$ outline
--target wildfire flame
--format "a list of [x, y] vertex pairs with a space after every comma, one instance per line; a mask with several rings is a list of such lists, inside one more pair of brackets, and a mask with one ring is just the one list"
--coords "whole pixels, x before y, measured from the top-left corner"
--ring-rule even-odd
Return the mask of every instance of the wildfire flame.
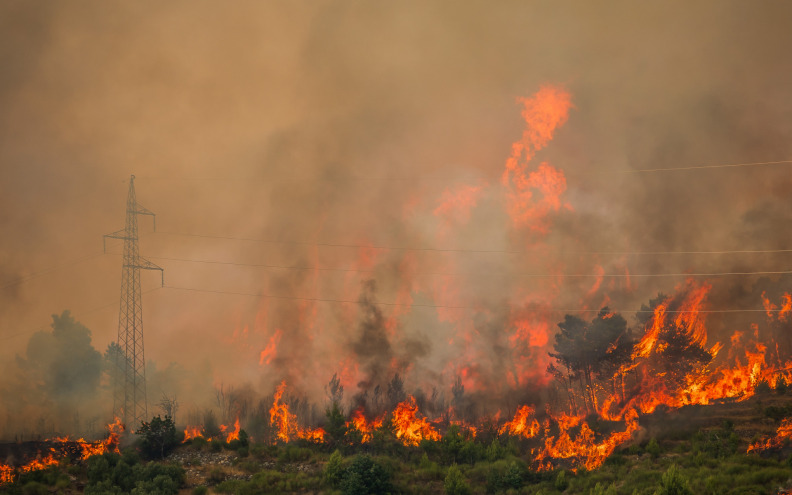
[[191, 440], [197, 438], [204, 438], [203, 431], [202, 433], [203, 428], [199, 426], [188, 426], [184, 431], [184, 438], [183, 443], [186, 443]]
[[124, 426], [119, 418], [115, 418], [114, 422], [107, 425], [108, 437], [104, 440], [88, 442], [81, 438], [73, 440], [68, 437], [58, 437], [45, 441], [51, 445], [46, 453], [39, 452], [36, 458], [29, 461], [16, 469], [12, 466], [0, 463], [0, 483], [13, 482], [16, 471], [23, 473], [45, 469], [50, 466], [58, 464], [60, 458], [65, 457], [67, 452], [73, 453], [76, 447], [79, 452], [79, 460], [85, 460], [94, 455], [99, 455], [109, 452], [118, 452], [118, 446], [120, 439], [120, 435], [124, 430]]
[[395, 428], [396, 437], [405, 445], [410, 446], [418, 446], [422, 440], [440, 440], [440, 435], [437, 430], [432, 427], [426, 419], [417, 417], [418, 407], [413, 396], [409, 396], [408, 399], [398, 404], [393, 412], [393, 424]]
[[749, 446], [746, 453], [757, 452], [761, 452], [774, 449], [781, 448], [792, 439], [792, 418], [785, 418], [781, 423], [774, 436], [759, 440]]
[[309, 440], [315, 442], [320, 442], [324, 440], [325, 432], [322, 428], [301, 428], [298, 423], [296, 415], [290, 412], [287, 403], [281, 401], [286, 385], [284, 380], [277, 388], [274, 397], [273, 404], [270, 410], [270, 422], [276, 433], [276, 437], [279, 441], [286, 442], [299, 438]]
[[352, 413], [352, 417], [346, 424], [347, 428], [354, 428], [361, 433], [361, 441], [364, 443], [371, 441], [373, 437], [373, 431], [381, 426], [384, 418], [382, 417], [369, 422], [366, 419], [362, 408], [358, 408]]
[[512, 421], [506, 422], [499, 430], [499, 435], [508, 434], [516, 436], [522, 436], [526, 438], [533, 438], [539, 434], [541, 426], [534, 416], [535, 412], [535, 408], [524, 405], [516, 413]]

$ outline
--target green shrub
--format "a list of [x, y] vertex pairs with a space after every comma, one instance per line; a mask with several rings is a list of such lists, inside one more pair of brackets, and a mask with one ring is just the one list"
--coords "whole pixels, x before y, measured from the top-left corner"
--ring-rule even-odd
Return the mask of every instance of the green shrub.
[[193, 488], [192, 493], [194, 495], [205, 495], [208, 493], [208, 489], [205, 485], [201, 485]]
[[220, 493], [235, 494], [239, 494], [243, 492], [243, 489], [247, 487], [248, 483], [242, 480], [235, 479], [221, 482], [214, 487], [214, 491]]
[[506, 449], [503, 448], [500, 443], [497, 439], [493, 439], [489, 445], [485, 450], [484, 457], [491, 462], [493, 462], [504, 458], [507, 453]]
[[666, 472], [662, 476], [659, 486], [655, 492], [655, 495], [694, 495], [694, 492], [690, 489], [688, 479], [679, 472], [677, 465], [672, 464]]
[[22, 486], [22, 495], [49, 495], [49, 490], [48, 486], [44, 484], [37, 481], [31, 481]]
[[598, 482], [593, 489], [590, 490], [589, 495], [617, 495], [616, 486], [612, 483], [606, 486]]
[[649, 453], [652, 459], [657, 459], [661, 453], [661, 449], [656, 439], [657, 438], [652, 438], [648, 443], [645, 449], [646, 452]]
[[356, 455], [349, 466], [344, 473], [343, 479], [340, 486], [343, 494], [348, 495], [384, 494], [393, 491], [390, 478], [391, 476], [380, 464], [376, 462], [369, 455]]
[[566, 477], [566, 472], [562, 469], [557, 475], [554, 484], [555, 488], [559, 491], [562, 492], [569, 487], [569, 483]]
[[447, 495], [471, 495], [471, 489], [457, 465], [455, 464], [449, 468], [444, 481], [444, 488]]
[[210, 470], [207, 479], [208, 481], [214, 484], [218, 484], [225, 480], [226, 477], [224, 472], [220, 467], [215, 467]]
[[343, 458], [339, 450], [335, 450], [331, 455], [323, 471], [323, 478], [328, 485], [332, 487], [339, 487], [344, 478]]
[[166, 415], [164, 419], [157, 415], [149, 422], [142, 422], [141, 426], [136, 432], [140, 437], [140, 442], [141, 448], [145, 455], [150, 458], [163, 458], [173, 449], [178, 445], [180, 440], [177, 436], [175, 425], [171, 417]]
[[89, 495], [124, 493], [162, 495], [172, 495], [177, 493], [179, 488], [185, 482], [185, 471], [180, 466], [155, 463], [142, 464], [138, 455], [133, 451], [128, 450], [121, 456], [114, 453], [106, 453], [100, 456], [93, 456], [88, 459], [87, 474], [88, 482], [85, 488], [85, 493]]
[[497, 492], [511, 489], [518, 490], [523, 486], [524, 482], [523, 475], [523, 471], [516, 461], [507, 462], [506, 460], [501, 460], [492, 464], [487, 475], [487, 492]]
[[277, 457], [278, 464], [283, 464], [306, 461], [311, 458], [312, 452], [310, 449], [293, 445], [286, 445], [279, 450]]
[[244, 471], [248, 473], [253, 474], [261, 470], [261, 466], [257, 463], [252, 461], [247, 461], [239, 464], [239, 467]]

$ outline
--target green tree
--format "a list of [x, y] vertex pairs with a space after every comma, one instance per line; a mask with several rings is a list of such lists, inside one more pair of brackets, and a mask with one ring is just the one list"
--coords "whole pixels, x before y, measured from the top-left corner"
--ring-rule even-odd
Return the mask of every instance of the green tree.
[[460, 454], [465, 444], [465, 440], [461, 433], [458, 425], [452, 424], [447, 430], [446, 434], [441, 438], [440, 443], [441, 451], [446, 462], [450, 464], [456, 464], [460, 459]]
[[327, 434], [325, 441], [332, 447], [343, 445], [344, 441], [349, 429], [346, 424], [346, 419], [339, 408], [338, 403], [333, 402], [331, 407], [326, 410], [326, 423], [324, 428]]
[[468, 495], [471, 493], [471, 489], [457, 465], [455, 464], [449, 467], [447, 474], [444, 481], [444, 488], [447, 495]]
[[142, 422], [141, 426], [136, 433], [141, 436], [141, 448], [147, 456], [153, 458], [157, 457], [162, 458], [174, 448], [178, 445], [179, 441], [176, 431], [175, 425], [171, 417], [166, 415], [164, 419], [157, 415], [149, 422]]
[[33, 383], [40, 383], [43, 390], [52, 398], [58, 400], [76, 400], [96, 392], [99, 384], [102, 368], [102, 355], [91, 345], [91, 331], [73, 318], [69, 311], [65, 310], [59, 315], [52, 315], [52, 332], [37, 332], [29, 340], [26, 352], [26, 359], [20, 360], [24, 367], [34, 375]]
[[331, 455], [323, 471], [323, 476], [327, 484], [332, 487], [339, 487], [344, 478], [343, 457], [339, 450], [335, 450]]
[[341, 488], [343, 495], [354, 495], [385, 494], [393, 491], [390, 473], [370, 456], [366, 455], [357, 455], [353, 459], [350, 465], [345, 471], [344, 478], [341, 484]]

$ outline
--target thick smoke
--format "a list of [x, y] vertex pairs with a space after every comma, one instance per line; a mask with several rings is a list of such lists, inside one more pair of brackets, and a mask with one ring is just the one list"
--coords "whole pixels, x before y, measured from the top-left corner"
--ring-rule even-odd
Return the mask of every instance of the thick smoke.
[[[0, 226], [0, 286], [3, 351], [11, 376], [36, 331], [48, 328], [48, 315], [67, 309], [92, 332], [92, 344], [101, 354], [116, 337], [121, 245], [110, 242], [103, 256], [100, 237], [123, 226], [128, 175], [135, 173], [138, 201], [157, 214], [157, 232], [141, 217], [141, 254], [165, 268], [166, 289], [155, 275], [143, 274], [146, 357], [158, 364], [150, 374], [149, 396], [179, 395], [183, 413], [217, 405], [216, 389], [232, 387], [266, 396], [284, 379], [293, 394], [321, 403], [328, 380], [337, 372], [345, 387], [347, 404], [357, 392], [387, 386], [398, 372], [408, 393], [433, 394], [450, 402], [455, 383], [493, 409], [513, 408], [546, 382], [552, 336], [565, 313], [610, 306], [638, 327], [633, 310], [685, 283], [685, 273], [785, 271], [789, 253], [693, 254], [688, 252], [788, 249], [792, 244], [789, 164], [658, 172], [638, 170], [792, 160], [791, 121], [790, 3], [765, 1], [760, 8], [737, 1], [640, 3], [404, 2], [389, 4], [249, 2], [225, 10], [210, 2], [49, 3], [14, 1], [0, 5]], [[519, 98], [530, 98], [546, 86], [570, 94], [568, 117], [528, 164], [540, 191], [557, 191], [559, 200], [542, 205], [540, 229], [513, 222], [503, 174], [506, 163], [526, 127]], [[780, 276], [712, 276], [711, 309], [762, 308], [762, 293], [777, 302], [790, 285]], [[710, 316], [715, 334], [750, 328], [757, 315]], [[15, 411], [8, 407], [0, 435], [13, 435]], [[19, 400], [10, 384], [1, 403]], [[561, 171], [565, 184], [547, 185]]]

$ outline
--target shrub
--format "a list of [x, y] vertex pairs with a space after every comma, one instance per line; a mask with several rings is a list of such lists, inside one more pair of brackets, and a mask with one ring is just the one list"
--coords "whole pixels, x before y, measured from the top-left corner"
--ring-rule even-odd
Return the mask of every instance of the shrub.
[[493, 462], [503, 458], [507, 454], [506, 450], [502, 447], [497, 439], [493, 439], [492, 441], [486, 449], [484, 455], [489, 462]]
[[456, 464], [450, 466], [444, 481], [444, 488], [447, 495], [468, 495], [471, 493], [471, 489], [461, 472]]
[[332, 407], [326, 410], [326, 421], [324, 427], [327, 434], [325, 440], [326, 443], [331, 447], [336, 447], [343, 444], [348, 431], [346, 424], [346, 419], [339, 407], [337, 402], [333, 402]]
[[661, 449], [656, 439], [657, 438], [652, 438], [648, 443], [645, 449], [645, 451], [651, 455], [652, 459], [657, 459], [661, 453]]
[[465, 443], [465, 439], [461, 436], [459, 425], [451, 424], [445, 434], [440, 441], [440, 449], [445, 463], [454, 464], [458, 462], [460, 453]]
[[563, 470], [561, 470], [556, 477], [554, 484], [555, 488], [559, 491], [562, 492], [568, 488], [569, 483], [566, 477], [566, 472]]
[[349, 495], [383, 494], [393, 491], [390, 479], [390, 475], [380, 464], [376, 462], [369, 455], [357, 455], [353, 459], [350, 465], [345, 471], [341, 487], [342, 493]]
[[339, 487], [343, 479], [344, 474], [343, 463], [343, 458], [339, 450], [335, 450], [329, 459], [323, 471], [323, 476], [326, 483], [332, 487]]
[[199, 485], [201, 486], [196, 486], [192, 491], [192, 495], [206, 495], [208, 492], [208, 488], [203, 485]]
[[49, 488], [45, 484], [35, 481], [31, 481], [22, 486], [22, 495], [49, 495]]
[[598, 482], [593, 489], [590, 490], [590, 495], [617, 495], [616, 486], [612, 483], [606, 487]]
[[214, 484], [217, 484], [225, 480], [225, 473], [220, 467], [215, 467], [211, 469], [207, 478], [208, 481]]
[[774, 389], [774, 390], [777, 394], [782, 395], [786, 393], [788, 388], [788, 384], [783, 376], [780, 376], [778, 380]]
[[179, 466], [154, 463], [141, 464], [138, 455], [133, 451], [126, 451], [122, 456], [112, 453], [89, 457], [87, 470], [88, 482], [85, 488], [85, 493], [89, 495], [125, 493], [161, 495], [175, 495], [185, 479], [185, 470]]
[[164, 419], [157, 415], [149, 422], [142, 422], [141, 426], [136, 433], [141, 436], [140, 442], [142, 451], [150, 458], [162, 458], [174, 448], [178, 445], [179, 441], [176, 431], [175, 425], [171, 417], [166, 415]]
[[287, 445], [279, 450], [277, 458], [278, 463], [282, 464], [307, 461], [312, 456], [312, 452], [309, 448], [299, 447], [292, 445]]
[[487, 492], [495, 492], [504, 491], [510, 489], [518, 490], [522, 487], [524, 482], [522, 470], [515, 460], [508, 463], [504, 459], [492, 464], [487, 475]]
[[680, 473], [678, 468], [674, 463], [662, 476], [659, 487], [655, 492], [655, 495], [694, 495], [692, 490], [690, 489], [688, 479]]
[[767, 381], [763, 379], [759, 382], [757, 384], [755, 388], [755, 391], [757, 394], [768, 393], [771, 391], [771, 387]]

